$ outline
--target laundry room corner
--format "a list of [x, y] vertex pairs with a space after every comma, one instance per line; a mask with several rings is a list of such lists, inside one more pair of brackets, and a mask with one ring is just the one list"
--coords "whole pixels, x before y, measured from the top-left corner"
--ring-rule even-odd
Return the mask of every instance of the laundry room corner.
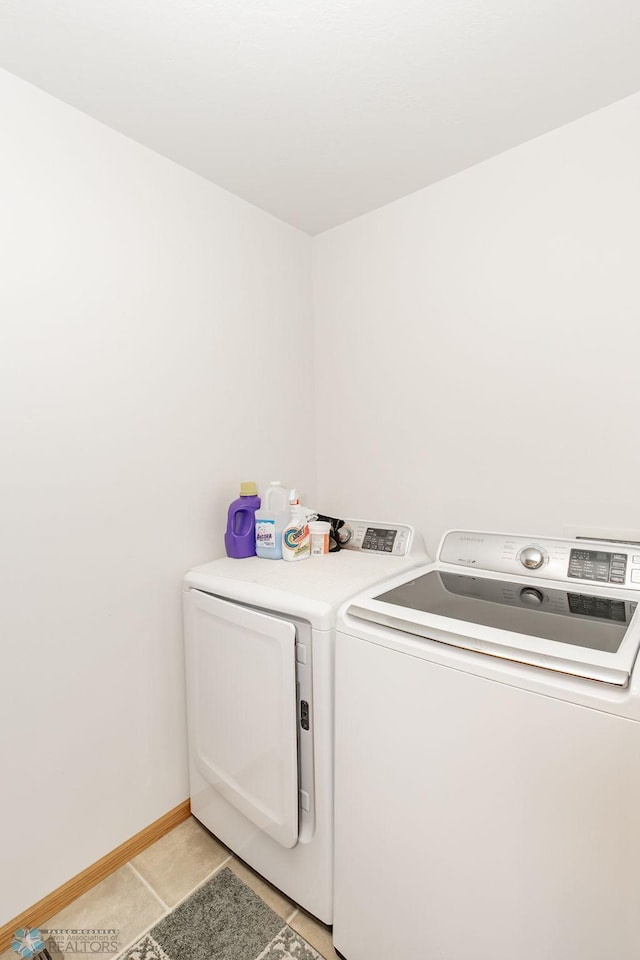
[[[331, 368], [333, 386], [317, 395], [319, 494], [337, 516], [349, 509], [353, 489], [366, 515], [387, 515], [392, 504], [422, 531], [432, 556], [444, 531], [455, 527], [640, 539], [634, 480], [640, 471], [640, 448], [629, 440], [636, 434], [636, 359], [640, 345], [636, 279], [640, 240], [636, 225], [640, 216], [640, 94], [635, 94], [313, 238], [316, 376]], [[321, 445], [331, 437], [332, 457], [323, 456]]]

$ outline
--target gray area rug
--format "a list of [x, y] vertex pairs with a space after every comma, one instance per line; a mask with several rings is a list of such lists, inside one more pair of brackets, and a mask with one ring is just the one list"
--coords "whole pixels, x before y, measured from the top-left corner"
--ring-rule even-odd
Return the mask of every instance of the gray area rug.
[[294, 931], [228, 868], [224, 868], [157, 924], [122, 955], [122, 960], [322, 960], [319, 954]]

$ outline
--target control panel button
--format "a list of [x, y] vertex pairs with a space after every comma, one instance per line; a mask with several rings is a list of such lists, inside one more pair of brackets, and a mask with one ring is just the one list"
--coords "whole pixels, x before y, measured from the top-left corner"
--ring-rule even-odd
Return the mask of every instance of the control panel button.
[[633, 569], [631, 572], [631, 581], [636, 583], [640, 583], [640, 569]]
[[540, 568], [543, 564], [545, 559], [544, 553], [538, 547], [530, 546], [521, 550], [519, 557], [520, 561], [524, 567], [531, 570]]

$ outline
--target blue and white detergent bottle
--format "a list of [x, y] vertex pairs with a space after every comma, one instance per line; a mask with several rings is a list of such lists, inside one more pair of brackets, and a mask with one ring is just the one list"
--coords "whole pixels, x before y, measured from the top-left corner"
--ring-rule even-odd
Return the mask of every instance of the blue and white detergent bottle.
[[264, 495], [261, 508], [255, 514], [255, 552], [259, 557], [271, 559], [282, 559], [282, 533], [290, 517], [288, 489], [277, 480], [271, 482]]

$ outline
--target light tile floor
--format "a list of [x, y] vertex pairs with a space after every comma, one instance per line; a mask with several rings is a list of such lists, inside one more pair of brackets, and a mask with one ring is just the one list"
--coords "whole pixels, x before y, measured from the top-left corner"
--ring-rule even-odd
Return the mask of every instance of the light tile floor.
[[[327, 960], [339, 960], [332, 946], [330, 930], [300, 909], [277, 890], [239, 861], [195, 820], [191, 817], [40, 927], [47, 929], [119, 929], [119, 951], [129, 946], [225, 864], [273, 910], [316, 949]], [[78, 960], [78, 953], [58, 954], [54, 960]], [[16, 960], [16, 955], [11, 950], [0, 955], [0, 960]], [[116, 955], [102, 953], [96, 955], [103, 960]]]

